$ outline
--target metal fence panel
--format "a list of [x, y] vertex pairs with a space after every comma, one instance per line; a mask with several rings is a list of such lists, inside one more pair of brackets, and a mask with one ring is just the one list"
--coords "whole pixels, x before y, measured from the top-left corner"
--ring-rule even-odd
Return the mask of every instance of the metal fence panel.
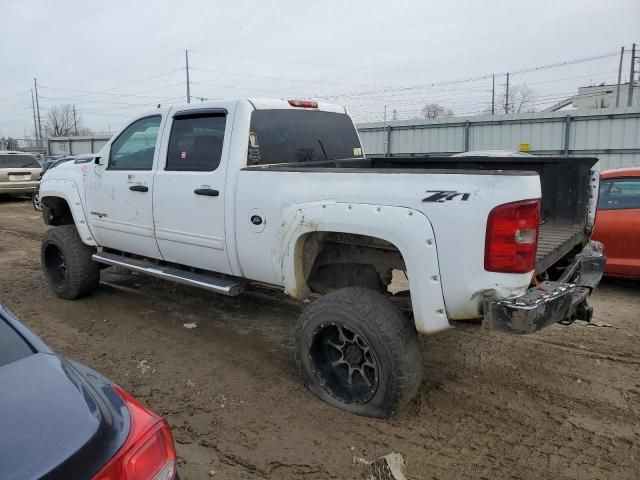
[[417, 120], [393, 122], [386, 124], [380, 122], [357, 125], [366, 154], [374, 156], [386, 155], [448, 155], [470, 150], [519, 150], [521, 144], [527, 144], [533, 154], [546, 155], [566, 154], [570, 156], [585, 155], [600, 157], [602, 169], [640, 164], [640, 107], [623, 107], [619, 108], [535, 113], [468, 117], [456, 117], [434, 120]]
[[50, 155], [76, 155], [96, 153], [109, 141], [110, 136], [106, 135], [96, 135], [89, 137], [53, 137], [48, 140], [48, 150]]

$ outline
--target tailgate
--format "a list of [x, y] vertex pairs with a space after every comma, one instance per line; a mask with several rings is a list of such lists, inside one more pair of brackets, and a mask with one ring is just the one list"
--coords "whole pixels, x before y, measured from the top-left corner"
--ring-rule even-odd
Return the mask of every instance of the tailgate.
[[598, 176], [592, 174], [592, 169], [599, 159], [591, 157], [553, 157], [531, 156], [522, 157], [484, 156], [475, 156], [469, 153], [469, 156], [451, 157], [406, 158], [394, 157], [384, 159], [378, 158], [373, 161], [389, 167], [472, 170], [527, 171], [539, 173], [541, 188], [541, 223], [536, 268], [537, 273], [544, 272], [570, 252], [583, 247], [588, 241], [593, 218], [589, 222], [589, 210], [596, 204]]

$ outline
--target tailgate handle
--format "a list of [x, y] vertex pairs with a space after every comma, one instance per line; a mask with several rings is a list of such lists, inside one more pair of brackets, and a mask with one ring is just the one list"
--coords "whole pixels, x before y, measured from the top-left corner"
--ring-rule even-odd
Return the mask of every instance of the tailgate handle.
[[214, 189], [208, 188], [198, 188], [194, 190], [194, 193], [198, 195], [202, 195], [215, 197], [219, 196], [219, 191]]
[[148, 186], [142, 185], [133, 185], [128, 188], [133, 191], [143, 192], [147, 192], [148, 190]]

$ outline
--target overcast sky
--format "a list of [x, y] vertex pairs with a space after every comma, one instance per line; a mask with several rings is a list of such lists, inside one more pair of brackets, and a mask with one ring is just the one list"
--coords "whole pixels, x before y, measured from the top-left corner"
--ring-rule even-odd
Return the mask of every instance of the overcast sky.
[[[190, 49], [192, 96], [210, 98], [268, 97], [289, 98], [312, 97], [345, 104], [357, 121], [382, 120], [384, 106], [397, 111], [400, 119], [415, 116], [426, 102], [439, 102], [460, 116], [480, 112], [491, 103], [491, 79], [478, 77], [603, 55], [601, 59], [512, 75], [511, 84], [526, 83], [536, 91], [538, 109], [574, 92], [578, 86], [616, 81], [620, 47], [640, 41], [640, 1], [635, 0], [421, 1], [331, 1], [217, 1], [211, 0], [147, 1], [0, 0], [0, 135], [20, 137], [33, 132], [30, 91], [37, 76], [43, 121], [51, 105], [72, 103], [82, 115], [84, 125], [96, 131], [115, 131], [131, 117], [159, 103], [163, 105], [185, 102], [184, 49]], [[471, 78], [478, 79], [445, 85], [431, 84]], [[624, 70], [627, 82], [630, 56], [626, 55]], [[502, 88], [504, 76], [496, 79], [497, 88]]]

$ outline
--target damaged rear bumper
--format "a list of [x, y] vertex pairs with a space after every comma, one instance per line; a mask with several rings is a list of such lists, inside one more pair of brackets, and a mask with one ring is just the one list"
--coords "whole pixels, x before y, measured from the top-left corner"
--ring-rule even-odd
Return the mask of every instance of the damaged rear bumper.
[[601, 242], [590, 241], [574, 259], [557, 281], [546, 281], [535, 287], [530, 288], [523, 296], [495, 301], [485, 301], [483, 325], [485, 328], [513, 333], [531, 333], [555, 323], [579, 319], [590, 321], [593, 310], [587, 304], [587, 299], [602, 277], [606, 261]]

